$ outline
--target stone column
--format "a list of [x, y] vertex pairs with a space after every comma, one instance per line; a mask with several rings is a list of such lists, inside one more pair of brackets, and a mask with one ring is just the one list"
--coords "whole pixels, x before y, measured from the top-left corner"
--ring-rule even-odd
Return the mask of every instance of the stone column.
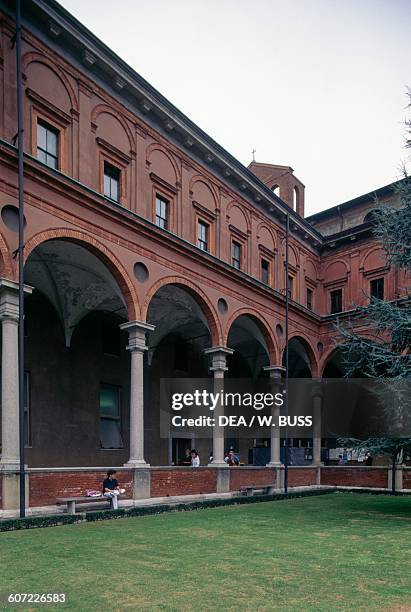
[[[210, 371], [213, 372], [214, 380], [214, 392], [217, 393], [223, 390], [224, 386], [224, 372], [227, 371], [226, 361], [227, 355], [233, 354], [234, 350], [224, 347], [214, 347], [205, 350], [205, 354], [211, 356], [211, 364]], [[224, 460], [224, 428], [218, 425], [219, 416], [224, 414], [224, 406], [218, 405], [214, 411], [215, 425], [213, 429], [213, 461], [210, 465], [214, 467], [228, 467]]]
[[144, 373], [143, 369], [144, 357], [144, 353], [147, 349], [146, 342], [146, 332], [154, 330], [154, 326], [140, 321], [132, 321], [120, 325], [120, 329], [129, 331], [129, 342], [127, 348], [131, 353], [130, 397], [130, 457], [125, 466], [132, 468], [145, 468], [149, 467], [144, 458], [144, 404], [143, 381]]
[[321, 439], [322, 441], [321, 430], [322, 426], [321, 421], [322, 412], [323, 392], [321, 386], [321, 380], [314, 384], [312, 393], [313, 409], [313, 457], [312, 466], [322, 466], [321, 457]]
[[[0, 318], [2, 329], [1, 395], [2, 431], [2, 454], [0, 460], [0, 474], [4, 472], [0, 482], [2, 488], [2, 502], [3, 510], [17, 509], [19, 504], [19, 399], [18, 360], [18, 325], [19, 307], [18, 284], [4, 279], [0, 279]], [[29, 504], [29, 480], [27, 474], [25, 483], [26, 489], [26, 508]], [[25, 286], [24, 290], [27, 295], [32, 292], [32, 287]]]
[[0, 284], [0, 317], [2, 328], [2, 349], [1, 382], [2, 432], [2, 452], [0, 464], [2, 469], [19, 469], [19, 390], [18, 367], [18, 327], [19, 307], [18, 284], [1, 279]]
[[[270, 461], [266, 466], [278, 468], [282, 466], [280, 452], [280, 428], [276, 426], [271, 428], [271, 448]], [[271, 393], [274, 395], [282, 391], [282, 377], [285, 372], [285, 367], [277, 365], [272, 365], [264, 368], [265, 371], [269, 372]], [[271, 409], [271, 415], [273, 418], [275, 423], [278, 423], [280, 414], [280, 406], [273, 405]]]

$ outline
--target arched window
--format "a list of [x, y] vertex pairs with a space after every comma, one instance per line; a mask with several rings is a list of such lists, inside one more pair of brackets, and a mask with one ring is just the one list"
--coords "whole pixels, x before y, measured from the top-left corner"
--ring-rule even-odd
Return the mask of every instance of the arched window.
[[380, 211], [377, 209], [370, 209], [372, 210], [368, 211], [363, 220], [363, 223], [367, 223], [369, 222], [374, 224], [377, 222], [379, 213]]
[[297, 210], [299, 202], [299, 192], [298, 187], [295, 186], [293, 190], [293, 210]]

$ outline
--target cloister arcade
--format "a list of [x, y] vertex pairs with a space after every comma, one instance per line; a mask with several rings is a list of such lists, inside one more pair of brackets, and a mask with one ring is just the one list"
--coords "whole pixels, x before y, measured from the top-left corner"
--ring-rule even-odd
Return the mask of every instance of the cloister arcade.
[[[141, 465], [163, 465], [178, 464], [184, 447], [198, 446], [203, 465], [207, 463], [213, 440], [195, 440], [194, 434], [188, 438], [165, 440], [159, 436], [159, 382], [161, 378], [205, 378], [217, 370], [223, 377], [254, 379], [281, 375], [284, 362], [284, 340], [281, 326], [252, 308], [242, 308], [230, 313], [223, 297], [215, 307], [200, 288], [182, 278], [165, 278], [152, 284], [141, 282], [148, 287], [137, 297], [136, 278], [131, 279], [122, 265], [96, 242], [88, 241], [78, 234], [59, 235], [55, 231], [44, 234], [44, 241], [33, 237], [26, 245], [25, 281], [27, 288], [25, 303], [26, 399], [26, 461], [32, 467], [58, 466]], [[2, 316], [3, 340], [3, 385], [13, 376], [11, 369], [17, 354], [17, 292], [15, 282], [3, 282], [1, 289], [2, 308], [10, 311], [9, 316]], [[3, 406], [2, 433], [3, 460], [12, 465], [18, 464], [17, 388]], [[317, 365], [312, 348], [303, 336], [293, 335], [289, 344], [290, 377], [310, 378], [317, 375]], [[276, 465], [280, 462], [279, 447], [273, 440], [225, 440], [223, 447], [234, 446], [244, 463], [249, 463], [251, 446], [265, 444], [271, 450], [271, 462]], [[12, 325], [13, 333], [3, 331]], [[2, 269], [7, 270], [3, 260]]]

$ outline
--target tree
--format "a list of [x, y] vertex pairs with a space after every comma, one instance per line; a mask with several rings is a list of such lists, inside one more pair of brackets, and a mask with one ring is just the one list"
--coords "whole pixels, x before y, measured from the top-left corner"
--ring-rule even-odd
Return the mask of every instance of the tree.
[[[381, 379], [398, 380], [411, 379], [411, 297], [410, 290], [411, 268], [411, 179], [404, 168], [404, 178], [395, 186], [402, 205], [400, 209], [379, 205], [373, 216], [373, 234], [383, 247], [386, 255], [387, 265], [405, 272], [406, 285], [404, 297], [390, 302], [371, 297], [368, 306], [356, 307], [354, 314], [348, 322], [337, 322], [336, 327], [343, 340], [345, 372], [346, 377], [352, 377], [361, 372], [361, 376]], [[351, 439], [341, 440], [341, 444], [370, 452], [375, 455], [389, 455], [392, 461], [392, 491], [395, 492], [395, 471], [397, 463], [405, 456], [411, 454], [411, 438], [403, 437], [396, 438], [382, 437], [373, 437], [365, 440]], [[411, 401], [410, 395], [404, 397], [404, 384], [395, 400], [401, 410], [406, 412], [405, 417], [409, 418]], [[411, 119], [405, 122], [407, 132], [406, 147], [411, 147]], [[367, 337], [362, 336], [358, 329], [359, 324], [363, 325], [367, 324]], [[408, 93], [411, 108], [411, 89]]]

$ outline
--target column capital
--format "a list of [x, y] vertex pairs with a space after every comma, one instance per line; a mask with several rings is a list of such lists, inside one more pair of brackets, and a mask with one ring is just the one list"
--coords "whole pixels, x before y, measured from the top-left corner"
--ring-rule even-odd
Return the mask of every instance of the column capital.
[[[19, 284], [6, 279], [0, 278], [0, 320], [6, 320], [13, 321], [17, 323], [19, 318]], [[34, 288], [25, 284], [24, 289], [24, 294], [31, 294]]]
[[137, 321], [130, 321], [120, 325], [120, 330], [128, 331], [129, 335], [129, 343], [126, 350], [133, 351], [137, 351], [142, 352], [147, 350], [146, 341], [146, 333], [155, 329], [155, 326], [145, 322]]
[[226, 360], [227, 356], [234, 354], [234, 350], [226, 347], [218, 346], [205, 349], [203, 354], [210, 356], [212, 360], [212, 364], [209, 371], [227, 371]]
[[269, 373], [270, 378], [279, 380], [280, 381], [285, 374], [286, 370], [286, 368], [282, 366], [278, 365], [271, 365], [263, 368], [263, 370]]

